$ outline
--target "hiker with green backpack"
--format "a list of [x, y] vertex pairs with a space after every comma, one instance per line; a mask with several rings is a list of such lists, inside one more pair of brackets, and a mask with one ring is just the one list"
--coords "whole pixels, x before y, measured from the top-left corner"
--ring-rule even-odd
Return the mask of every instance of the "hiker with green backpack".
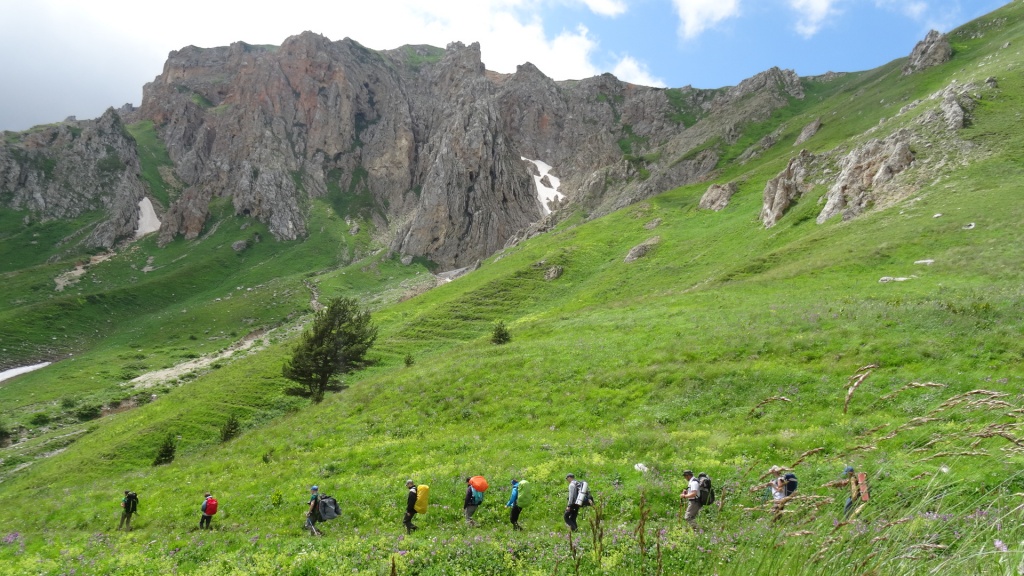
[[527, 489], [529, 484], [526, 480], [520, 480], [512, 479], [512, 490], [509, 501], [505, 505], [511, 508], [510, 521], [514, 530], [522, 530], [522, 527], [517, 523], [523, 506], [527, 503], [529, 498]]

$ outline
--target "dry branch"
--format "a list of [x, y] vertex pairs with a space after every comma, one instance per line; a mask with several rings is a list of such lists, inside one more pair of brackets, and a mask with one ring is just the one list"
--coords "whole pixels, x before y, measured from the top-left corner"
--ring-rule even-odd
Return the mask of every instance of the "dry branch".
[[991, 455], [987, 452], [939, 452], [929, 457], [918, 460], [914, 463], [920, 463], [943, 457], [989, 456]]
[[808, 457], [818, 453], [824, 451], [825, 447], [820, 447], [805, 452], [801, 454], [797, 461], [792, 464], [791, 468], [794, 468], [801, 463]]
[[886, 400], [893, 397], [899, 393], [909, 389], [920, 388], [946, 388], [945, 384], [930, 382], [922, 383], [912, 382], [880, 398], [880, 400]]
[[869, 369], [868, 371], [851, 377], [852, 383], [849, 387], [844, 404], [843, 414], [847, 413], [848, 407], [851, 399], [854, 392], [872, 372]]
[[762, 406], [775, 401], [791, 402], [791, 400], [783, 396], [774, 396], [766, 399], [762, 401], [753, 408], [752, 408], [748, 414], [748, 416], [753, 415], [756, 410]]

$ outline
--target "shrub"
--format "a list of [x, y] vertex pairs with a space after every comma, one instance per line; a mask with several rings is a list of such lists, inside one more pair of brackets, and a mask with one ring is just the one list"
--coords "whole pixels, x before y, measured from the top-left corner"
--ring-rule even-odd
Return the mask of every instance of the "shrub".
[[176, 450], [176, 442], [174, 436], [169, 433], [165, 438], [158, 451], [156, 458], [154, 459], [153, 466], [157, 466], [170, 463], [174, 461]]
[[0, 421], [0, 444], [4, 443], [8, 439], [13, 435], [12, 431], [5, 422]]
[[63, 409], [69, 409], [74, 408], [77, 404], [77, 399], [70, 397], [66, 397], [61, 399], [60, 404]]
[[51, 422], [51, 418], [47, 413], [40, 412], [32, 415], [28, 422], [34, 426], [45, 426]]
[[497, 345], [505, 344], [511, 341], [511, 335], [503, 320], [498, 320], [493, 327], [491, 337], [491, 342]]
[[102, 410], [100, 405], [92, 404], [87, 404], [78, 408], [74, 413], [75, 417], [81, 421], [86, 421], [95, 419], [101, 416]]
[[232, 413], [221, 429], [220, 435], [222, 442], [226, 442], [239, 435], [241, 431], [240, 423], [237, 417]]
[[411, 353], [407, 353], [404, 359], [405, 367], [409, 367], [413, 365], [415, 361]]

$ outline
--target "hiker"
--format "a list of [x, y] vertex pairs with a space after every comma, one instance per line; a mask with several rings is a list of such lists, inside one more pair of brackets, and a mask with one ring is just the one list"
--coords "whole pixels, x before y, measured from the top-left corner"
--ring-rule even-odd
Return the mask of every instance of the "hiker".
[[133, 515], [137, 512], [138, 502], [137, 496], [133, 491], [125, 490], [124, 493], [124, 497], [121, 502], [122, 511], [118, 530], [122, 530], [122, 526], [126, 531], [131, 531], [131, 520]]
[[511, 482], [512, 489], [509, 501], [506, 504], [506, 508], [511, 508], [509, 520], [514, 530], [522, 530], [522, 527], [517, 523], [522, 509], [518, 504], [519, 490], [520, 481], [514, 478]]
[[[865, 473], [857, 474], [853, 466], [845, 466], [842, 478], [844, 478], [850, 489], [850, 495], [845, 502], [844, 511], [844, 516], [848, 518], [852, 516], [856, 516], [865, 505], [869, 498], [869, 493], [867, 483], [867, 478]], [[852, 505], [859, 500], [863, 500], [862, 504], [854, 510]]]
[[769, 469], [769, 473], [775, 477], [766, 485], [770, 488], [773, 500], [777, 502], [787, 496], [786, 491], [786, 482], [782, 475], [783, 470], [780, 466], [774, 465]]
[[204, 500], [201, 506], [201, 513], [202, 513], [199, 525], [200, 530], [201, 528], [211, 529], [211, 522], [213, 515], [217, 513], [218, 504], [210, 492], [205, 492]]
[[580, 490], [581, 486], [576, 480], [573, 473], [570, 473], [565, 476], [568, 483], [568, 495], [567, 506], [563, 516], [565, 524], [574, 532], [578, 530], [577, 522], [577, 518], [581, 504], [582, 494]]
[[471, 478], [467, 477], [466, 482], [467, 487], [464, 500], [464, 505], [463, 509], [467, 525], [474, 527], [478, 525], [472, 518], [482, 500], [482, 493], [476, 490], [470, 483]]
[[700, 500], [700, 488], [698, 480], [694, 476], [692, 470], [684, 470], [683, 475], [687, 482], [687, 489], [679, 495], [682, 501], [687, 501], [687, 505], [684, 517], [685, 520], [695, 532], [697, 530], [696, 519], [702, 507]]
[[419, 528], [411, 522], [416, 514], [415, 506], [417, 499], [417, 487], [412, 479], [408, 479], [405, 484], [408, 492], [407, 499], [407, 506], [403, 521], [403, 524], [407, 530], [407, 534], [410, 534]]
[[319, 499], [320, 501], [319, 489], [317, 485], [313, 485], [310, 490], [311, 494], [309, 501], [309, 507], [305, 514], [306, 517], [305, 528], [309, 530], [312, 535], [320, 535], [320, 533], [315, 526], [320, 519], [319, 512]]

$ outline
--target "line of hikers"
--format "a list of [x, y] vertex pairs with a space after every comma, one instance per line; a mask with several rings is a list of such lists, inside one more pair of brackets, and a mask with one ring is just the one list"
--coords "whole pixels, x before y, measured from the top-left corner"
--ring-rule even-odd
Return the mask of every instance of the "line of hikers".
[[[680, 495], [680, 504], [685, 506], [685, 520], [693, 529], [697, 529], [696, 520], [702, 508], [715, 502], [715, 493], [709, 476], [703, 472], [695, 476], [691, 470], [684, 470], [686, 487]], [[856, 473], [853, 467], [847, 465], [840, 480], [825, 486], [849, 487], [850, 495], [845, 502], [844, 517], [856, 516], [869, 500], [866, 473]], [[756, 486], [752, 490], [763, 488], [770, 491], [774, 508], [779, 512], [798, 490], [798, 480], [792, 470], [773, 465], [766, 474], [773, 477], [767, 484]], [[316, 523], [336, 518], [340, 513], [340, 508], [335, 498], [319, 494], [319, 486], [312, 485], [305, 515], [305, 528], [313, 535], [321, 535]], [[568, 484], [567, 502], [563, 517], [566, 526], [573, 531], [578, 531], [577, 519], [580, 509], [594, 505], [594, 500], [587, 482], [576, 479], [572, 472], [564, 476]], [[429, 503], [429, 485], [416, 485], [412, 478], [405, 481], [407, 493], [403, 524], [409, 534], [418, 529], [413, 520], [417, 514], [427, 513]], [[509, 522], [514, 530], [522, 530], [519, 521], [523, 508], [529, 506], [533, 499], [529, 481], [514, 478], [511, 482], [511, 493], [505, 507], [510, 509]], [[483, 475], [465, 478], [466, 489], [463, 501], [463, 515], [468, 526], [477, 526], [473, 517], [482, 502], [489, 485]], [[126, 489], [121, 503], [122, 513], [118, 529], [131, 530], [131, 520], [138, 510], [139, 499], [135, 492]], [[199, 529], [211, 529], [212, 518], [218, 512], [218, 501], [207, 491], [200, 507]], [[858, 500], [862, 502], [854, 511], [853, 506]]]

